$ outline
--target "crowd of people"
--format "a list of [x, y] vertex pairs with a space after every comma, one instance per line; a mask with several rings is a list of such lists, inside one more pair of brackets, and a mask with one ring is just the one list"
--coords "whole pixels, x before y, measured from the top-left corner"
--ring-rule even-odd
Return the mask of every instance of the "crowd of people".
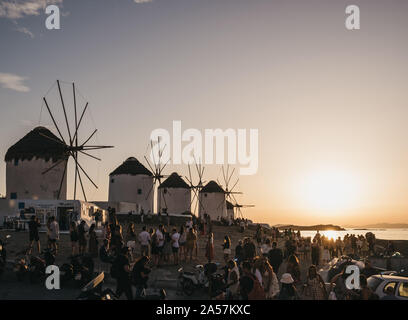
[[[369, 288], [365, 286], [368, 274], [361, 274], [362, 289], [360, 293], [346, 295], [344, 269], [332, 280], [329, 290], [318, 272], [318, 268], [333, 258], [345, 255], [352, 256], [367, 257], [374, 252], [375, 239], [373, 235], [347, 235], [342, 239], [330, 239], [317, 232], [313, 239], [301, 237], [300, 231], [295, 232], [290, 229], [281, 231], [276, 228], [266, 229], [258, 225], [253, 237], [245, 237], [237, 242], [234, 249], [230, 236], [225, 235], [222, 242], [225, 277], [225, 289], [221, 296], [226, 299], [280, 299], [285, 300], [306, 299], [321, 300], [333, 298], [333, 294], [339, 299], [353, 298], [372, 299], [374, 294], [368, 294]], [[159, 225], [149, 229], [144, 224], [141, 231], [137, 234], [134, 222], [128, 223], [125, 233], [115, 214], [110, 214], [109, 219], [102, 227], [102, 234], [97, 235], [95, 223], [88, 229], [84, 220], [77, 225], [74, 221], [70, 226], [71, 255], [87, 255], [110, 266], [110, 274], [117, 282], [117, 296], [125, 294], [128, 299], [138, 298], [147, 285], [151, 269], [197, 261], [199, 250], [198, 241], [200, 236], [205, 238], [204, 256], [209, 264], [215, 260], [214, 238], [212, 223], [208, 216], [197, 220], [189, 219], [178, 227]], [[50, 217], [47, 226], [47, 246], [57, 254], [58, 250], [59, 228], [55, 217]], [[39, 228], [40, 224], [34, 215], [29, 224], [30, 250], [36, 244], [40, 253]], [[306, 276], [302, 278], [301, 269], [307, 270]], [[133, 294], [132, 286], [136, 286], [136, 298]], [[393, 250], [391, 243], [386, 250]], [[241, 221], [234, 225], [241, 227]]]

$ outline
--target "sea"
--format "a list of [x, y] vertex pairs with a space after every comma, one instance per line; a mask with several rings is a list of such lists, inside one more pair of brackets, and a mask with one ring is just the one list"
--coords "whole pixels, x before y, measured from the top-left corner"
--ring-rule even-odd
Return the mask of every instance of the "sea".
[[[361, 229], [355, 228], [357, 229], [347, 229], [344, 231], [335, 231], [331, 230], [327, 231], [319, 231], [320, 234], [324, 235], [329, 238], [337, 239], [340, 236], [342, 240], [345, 234], [349, 234], [360, 235], [364, 235], [368, 232], [372, 232], [377, 239], [390, 240], [408, 240], [408, 228], [400, 229], [395, 228], [391, 229]], [[317, 231], [301, 231], [301, 236], [306, 237], [310, 237], [313, 239]]]

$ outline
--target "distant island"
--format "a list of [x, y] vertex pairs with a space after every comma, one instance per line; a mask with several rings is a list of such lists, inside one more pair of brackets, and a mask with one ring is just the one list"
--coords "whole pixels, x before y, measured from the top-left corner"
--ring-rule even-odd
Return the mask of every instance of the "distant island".
[[280, 230], [289, 229], [304, 231], [327, 231], [331, 230], [334, 231], [345, 231], [345, 229], [339, 226], [330, 224], [326, 224], [328, 225], [317, 225], [307, 226], [287, 225], [278, 225], [274, 226], [276, 227]]
[[408, 224], [406, 223], [375, 223], [377, 224], [373, 224], [354, 226], [347, 226], [348, 228], [359, 229], [365, 228], [370, 229], [379, 229], [377, 228], [386, 229], [396, 229], [394, 228], [401, 229], [408, 228]]

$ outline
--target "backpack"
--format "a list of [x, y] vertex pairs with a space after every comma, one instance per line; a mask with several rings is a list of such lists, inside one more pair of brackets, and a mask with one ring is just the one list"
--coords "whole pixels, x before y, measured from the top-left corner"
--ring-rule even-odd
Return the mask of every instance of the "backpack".
[[250, 278], [253, 280], [253, 286], [252, 290], [248, 293], [248, 300], [265, 300], [266, 298], [265, 292], [258, 280], [255, 276], [251, 275], [250, 274]]

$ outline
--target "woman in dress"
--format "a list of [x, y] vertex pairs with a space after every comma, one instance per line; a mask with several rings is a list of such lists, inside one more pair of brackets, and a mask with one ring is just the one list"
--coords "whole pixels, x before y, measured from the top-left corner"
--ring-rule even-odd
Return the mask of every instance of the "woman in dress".
[[327, 294], [324, 281], [321, 277], [317, 272], [317, 270], [316, 266], [312, 265], [309, 267], [308, 274], [304, 288], [304, 292], [303, 292], [306, 297], [312, 300], [326, 300], [327, 298]]
[[191, 227], [188, 232], [186, 238], [185, 250], [186, 262], [187, 260], [187, 255], [189, 255], [190, 259], [190, 263], [192, 260], [193, 252], [195, 247], [196, 239], [197, 239], [196, 234], [195, 234], [193, 229]]
[[213, 234], [211, 231], [208, 235], [208, 238], [206, 246], [206, 252], [205, 256], [207, 259], [209, 264], [210, 263], [211, 263], [214, 258], [214, 241]]

